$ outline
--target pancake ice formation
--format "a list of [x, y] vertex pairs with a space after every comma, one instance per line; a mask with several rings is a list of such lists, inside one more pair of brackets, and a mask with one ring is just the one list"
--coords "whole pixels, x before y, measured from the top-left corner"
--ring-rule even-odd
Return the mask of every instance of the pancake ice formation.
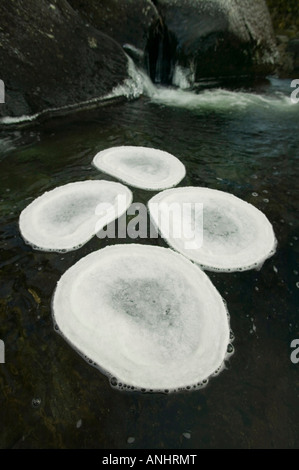
[[107, 149], [100, 152], [93, 158], [93, 165], [99, 170], [114, 177], [131, 186], [147, 190], [162, 190], [175, 186], [184, 178], [186, 173], [185, 166], [174, 156], [164, 151], [151, 148], [134, 146], [121, 146]]
[[58, 283], [53, 300], [53, 313], [54, 321], [62, 335], [83, 356], [109, 376], [112, 384], [128, 389], [134, 388], [151, 391], [169, 391], [200, 386], [221, 367], [226, 357], [230, 338], [229, 319], [224, 301], [205, 273], [198, 267], [181, 255], [169, 249], [151, 246], [130, 244], [110, 246], [90, 254], [79, 261], [64, 274]]
[[170, 246], [207, 270], [228, 272], [233, 271], [241, 271], [260, 267], [266, 259], [273, 255], [276, 249], [276, 240], [272, 226], [264, 214], [252, 205], [228, 193], [212, 189], [196, 187], [183, 187], [168, 190], [160, 193], [152, 198], [148, 204], [151, 219]]
[[22, 211], [19, 220], [19, 228], [24, 240], [38, 250], [59, 252], [64, 251], [71, 251], [77, 249], [86, 243], [99, 231], [106, 225], [124, 214], [132, 202], [132, 193], [128, 188], [119, 183], [104, 181], [88, 181], [70, 183], [56, 188], [44, 194], [36, 199]]

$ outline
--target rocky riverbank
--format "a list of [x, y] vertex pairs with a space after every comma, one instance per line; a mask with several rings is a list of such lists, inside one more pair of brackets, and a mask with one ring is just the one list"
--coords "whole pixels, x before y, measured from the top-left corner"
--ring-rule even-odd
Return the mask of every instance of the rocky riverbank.
[[[0, 105], [0, 116], [13, 116], [32, 115], [49, 110], [72, 107], [109, 96], [118, 85], [123, 85], [130, 76], [128, 53], [151, 77], [153, 81], [168, 84], [176, 84], [177, 69], [183, 70], [191, 85], [195, 82], [222, 77], [265, 76], [273, 71], [278, 58], [274, 35], [269, 14], [264, 0], [256, 0], [253, 5], [250, 0], [145, 0], [91, 0], [84, 2], [77, 0], [25, 0], [12, 0], [0, 4], [1, 25], [0, 30], [0, 78], [4, 81], [6, 89], [6, 103]], [[295, 42], [287, 47], [297, 47]]]

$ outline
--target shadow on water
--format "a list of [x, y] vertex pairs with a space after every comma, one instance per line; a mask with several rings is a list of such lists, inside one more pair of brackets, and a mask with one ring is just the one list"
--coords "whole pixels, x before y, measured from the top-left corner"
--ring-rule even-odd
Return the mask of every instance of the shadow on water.
[[[156, 90], [156, 96], [100, 109], [76, 122], [56, 121], [26, 130], [3, 131], [0, 137], [0, 182], [1, 192], [0, 273], [0, 337], [6, 345], [6, 365], [0, 364], [0, 447], [5, 448], [138, 448], [179, 449], [220, 448], [297, 447], [299, 414], [297, 405], [299, 389], [298, 366], [290, 362], [290, 341], [299, 337], [298, 299], [298, 172], [299, 140], [298, 129], [299, 105], [291, 105], [289, 98], [290, 82], [273, 80], [253, 92], [216, 90], [193, 94], [177, 90]], [[140, 145], [160, 148], [176, 155], [186, 165], [187, 175], [180, 185], [204, 186], [230, 192], [261, 209], [273, 224], [278, 241], [278, 251], [260, 270], [234, 274], [209, 274], [228, 304], [235, 341], [235, 352], [223, 372], [201, 391], [168, 395], [119, 392], [111, 388], [107, 378], [86, 363], [53, 329], [50, 305], [54, 288], [61, 275], [78, 260], [92, 251], [119, 241], [94, 239], [78, 251], [64, 254], [35, 252], [23, 242], [18, 231], [18, 217], [23, 208], [45, 191], [68, 182], [89, 179], [114, 179], [95, 170], [91, 165], [92, 158], [99, 150], [118, 145]], [[152, 193], [133, 189], [134, 201], [147, 202]], [[165, 246], [164, 240], [136, 240]], [[130, 435], [136, 439], [133, 444], [126, 443]]]

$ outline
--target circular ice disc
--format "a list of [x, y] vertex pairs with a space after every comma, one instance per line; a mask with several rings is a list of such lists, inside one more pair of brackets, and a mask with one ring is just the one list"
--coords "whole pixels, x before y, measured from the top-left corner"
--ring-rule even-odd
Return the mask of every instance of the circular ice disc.
[[119, 217], [125, 212], [132, 202], [132, 193], [128, 188], [119, 183], [104, 181], [89, 181], [70, 183], [45, 193], [36, 199], [22, 211], [19, 221], [20, 232], [27, 243], [31, 244], [36, 249], [48, 251], [69, 251], [77, 249], [88, 241], [106, 225]]
[[148, 190], [160, 190], [172, 187], [176, 185], [185, 177], [186, 171], [184, 165], [175, 157], [167, 152], [151, 148], [132, 146], [121, 146], [107, 149], [98, 153], [93, 159], [93, 163], [95, 167], [104, 172], [117, 178], [130, 186]]
[[148, 205], [152, 222], [157, 227], [161, 234], [173, 248], [208, 270], [232, 271], [252, 269], [260, 265], [276, 251], [276, 241], [272, 226], [264, 214], [252, 205], [228, 193], [207, 188], [185, 187], [165, 191], [155, 196], [150, 200]]
[[169, 249], [158, 247], [132, 244], [111, 246], [92, 253], [79, 261], [64, 274], [58, 283], [53, 300], [53, 318], [61, 333], [77, 351], [94, 363], [105, 373], [123, 384], [141, 389], [154, 390], [173, 390], [199, 384], [221, 367], [226, 355], [230, 333], [227, 311], [221, 296], [203, 271], [184, 257]]

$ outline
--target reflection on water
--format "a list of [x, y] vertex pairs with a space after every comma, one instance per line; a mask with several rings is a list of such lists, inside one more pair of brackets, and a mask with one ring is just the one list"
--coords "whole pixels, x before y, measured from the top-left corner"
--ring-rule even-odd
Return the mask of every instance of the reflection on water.
[[[298, 128], [299, 106], [290, 103], [290, 81], [273, 80], [249, 90], [205, 90], [197, 94], [179, 90], [152, 90], [151, 96], [132, 102], [99, 109], [83, 116], [81, 122], [50, 121], [37, 129], [3, 131], [0, 137], [1, 232], [0, 337], [6, 344], [6, 365], [0, 365], [1, 420], [0, 447], [195, 448], [224, 447], [295, 447], [298, 440], [298, 367], [290, 362], [290, 341], [299, 337], [298, 295], [298, 176], [299, 139]], [[50, 306], [55, 285], [64, 272], [87, 253], [118, 241], [94, 239], [78, 251], [64, 254], [35, 252], [23, 242], [18, 231], [18, 217], [23, 208], [45, 191], [69, 182], [90, 179], [114, 179], [97, 171], [91, 164], [94, 155], [105, 148], [119, 145], [136, 145], [156, 147], [174, 154], [186, 165], [187, 175], [180, 185], [203, 186], [230, 192], [251, 203], [264, 212], [273, 224], [278, 241], [278, 252], [258, 271], [230, 274], [209, 274], [228, 304], [236, 351], [227, 365], [227, 369], [201, 391], [166, 396], [119, 392], [112, 389], [106, 378], [85, 363], [53, 329]], [[133, 188], [134, 201], [145, 203], [154, 194]], [[162, 239], [132, 241], [165, 245]], [[128, 444], [129, 436], [135, 436], [134, 444]]]

